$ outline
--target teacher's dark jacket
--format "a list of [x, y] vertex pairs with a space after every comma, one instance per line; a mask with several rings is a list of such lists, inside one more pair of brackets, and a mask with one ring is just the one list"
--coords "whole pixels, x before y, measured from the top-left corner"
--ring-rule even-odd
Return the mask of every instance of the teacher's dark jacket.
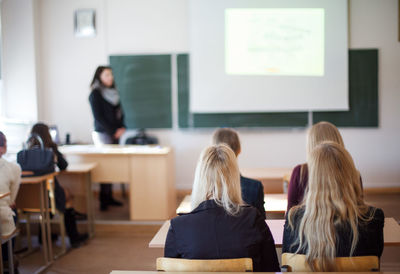
[[124, 127], [123, 119], [123, 115], [122, 110], [120, 102], [115, 106], [104, 99], [99, 89], [94, 89], [89, 96], [89, 100], [94, 118], [94, 127], [96, 132], [106, 133], [112, 137], [118, 128]]
[[253, 262], [253, 271], [280, 271], [279, 264], [272, 235], [263, 217], [255, 208], [247, 205], [242, 207], [241, 212], [236, 216], [228, 215], [224, 209], [213, 200], [208, 200], [203, 202], [195, 209], [190, 213], [181, 215], [171, 220], [171, 224], [168, 233], [165, 246], [164, 257], [194, 259], [218, 259], [241, 258], [252, 258]]

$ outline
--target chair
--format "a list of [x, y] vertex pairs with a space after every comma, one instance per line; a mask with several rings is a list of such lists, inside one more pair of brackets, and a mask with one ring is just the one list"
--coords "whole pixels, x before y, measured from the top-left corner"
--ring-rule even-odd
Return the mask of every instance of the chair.
[[[64, 214], [56, 209], [55, 203], [54, 188], [54, 181], [50, 179], [47, 183], [47, 188], [49, 195], [50, 205], [49, 211], [54, 216], [50, 221], [51, 224], [55, 224], [59, 225], [61, 240], [61, 251], [53, 257], [57, 258], [66, 253], [66, 234], [64, 220]], [[22, 208], [19, 212], [19, 220], [24, 219], [26, 220], [26, 230], [27, 236], [28, 250], [25, 255], [31, 254], [34, 250], [32, 247], [31, 235], [31, 231], [30, 229], [31, 223], [36, 223], [36, 220], [32, 219], [32, 215], [40, 214], [40, 207], [36, 208]], [[39, 222], [43, 221], [39, 217]]]
[[[13, 274], [14, 272], [13, 252], [12, 241], [12, 239], [18, 235], [19, 231], [20, 230], [16, 228], [13, 232], [8, 235], [4, 235], [3, 237], [1, 227], [0, 225], [0, 235], [1, 242], [0, 240], [1, 245], [7, 243], [8, 247], [8, 269], [9, 273]], [[4, 270], [2, 256], [2, 249], [0, 245], [0, 273], [4, 273]], [[0, 199], [2, 199], [6, 197], [11, 195], [11, 193], [9, 192], [4, 194], [0, 194]]]
[[165, 271], [188, 272], [253, 272], [252, 258], [225, 259], [199, 260], [195, 259], [190, 259], [168, 258], [162, 257], [157, 259], [157, 271]]
[[[336, 268], [337, 266], [336, 272], [358, 272], [379, 271], [379, 258], [376, 256], [357, 256], [355, 257], [339, 257], [335, 258]], [[308, 272], [312, 271], [310, 267], [306, 261], [306, 256], [302, 254], [286, 253], [282, 253], [282, 272]]]
[[[7, 243], [8, 247], [8, 270], [10, 274], [13, 274], [14, 272], [14, 260], [13, 256], [14, 256], [12, 244], [12, 239], [16, 237], [18, 235], [19, 231], [19, 229], [15, 229], [11, 234], [3, 236], [1, 236], [1, 245]], [[2, 274], [4, 270], [2, 258], [2, 250], [0, 247], [0, 259], [1, 263], [0, 270]]]

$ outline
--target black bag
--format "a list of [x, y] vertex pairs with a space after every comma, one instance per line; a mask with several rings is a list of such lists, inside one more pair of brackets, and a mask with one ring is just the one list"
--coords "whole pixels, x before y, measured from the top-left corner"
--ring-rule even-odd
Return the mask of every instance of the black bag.
[[34, 147], [30, 149], [24, 149], [18, 152], [17, 157], [17, 161], [23, 171], [32, 171], [34, 176], [46, 174], [51, 173], [55, 171], [55, 167], [54, 154], [52, 149], [45, 148], [42, 140], [39, 135], [31, 135], [27, 142], [35, 138], [39, 143], [41, 147]]

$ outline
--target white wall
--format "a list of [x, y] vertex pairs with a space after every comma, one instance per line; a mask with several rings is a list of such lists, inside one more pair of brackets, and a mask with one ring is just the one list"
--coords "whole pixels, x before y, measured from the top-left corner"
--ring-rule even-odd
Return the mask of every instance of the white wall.
[[[101, 64], [107, 64], [104, 24], [105, 20], [105, 1], [91, 0], [82, 1], [78, 0], [58, 1], [48, 0], [50, 1], [37, 1], [38, 7], [38, 23], [40, 27], [40, 58], [41, 70], [39, 83], [41, 88], [39, 96], [40, 108], [40, 120], [56, 124], [60, 127], [63, 133], [70, 132], [73, 139], [89, 140], [89, 133], [92, 127], [92, 121], [90, 107], [88, 101], [90, 81], [96, 67]], [[97, 37], [93, 38], [75, 38], [74, 33], [74, 11], [80, 8], [96, 8]]]
[[32, 0], [5, 0], [1, 2], [1, 11], [2, 39], [1, 43], [2, 51], [2, 79], [3, 77], [1, 114], [7, 118], [16, 119], [22, 121], [33, 121], [38, 118], [37, 107], [36, 56], [34, 20], [34, 6]]
[[[40, 0], [39, 4], [40, 18], [41, 69], [40, 74], [41, 95], [39, 100], [41, 108], [40, 119], [58, 125], [63, 133], [70, 132], [73, 139], [87, 142], [91, 142], [92, 119], [87, 98], [89, 91], [88, 86], [96, 66], [107, 62], [109, 54], [165, 53], [189, 52], [187, 0], [131, 0], [105, 0], [101, 1], [89, 0]], [[340, 129], [347, 147], [352, 154], [358, 168], [361, 172], [366, 187], [400, 186], [400, 106], [400, 78], [398, 74], [400, 70], [400, 44], [397, 40], [397, 0], [350, 0], [350, 48], [379, 48], [379, 119], [380, 127], [376, 129]], [[280, 166], [292, 166], [305, 160], [305, 130], [287, 129], [239, 129], [242, 142], [243, 152], [239, 159], [240, 166], [245, 167]], [[190, 188], [197, 159], [202, 148], [210, 143], [211, 129], [178, 130], [175, 125], [174, 130], [153, 130], [149, 132], [157, 135], [163, 145], [174, 146], [176, 158], [176, 175], [178, 188]], [[73, 37], [73, 11], [80, 7], [95, 8], [97, 12], [98, 36], [86, 40]]]

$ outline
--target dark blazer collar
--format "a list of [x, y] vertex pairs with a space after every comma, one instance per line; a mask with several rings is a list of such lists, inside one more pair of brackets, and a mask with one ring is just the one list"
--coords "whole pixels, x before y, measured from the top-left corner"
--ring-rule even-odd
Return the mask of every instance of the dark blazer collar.
[[197, 206], [191, 213], [195, 213], [197, 212], [206, 210], [214, 208], [220, 208], [220, 206], [214, 201], [216, 200], [210, 199], [212, 200], [208, 200], [204, 201]]

